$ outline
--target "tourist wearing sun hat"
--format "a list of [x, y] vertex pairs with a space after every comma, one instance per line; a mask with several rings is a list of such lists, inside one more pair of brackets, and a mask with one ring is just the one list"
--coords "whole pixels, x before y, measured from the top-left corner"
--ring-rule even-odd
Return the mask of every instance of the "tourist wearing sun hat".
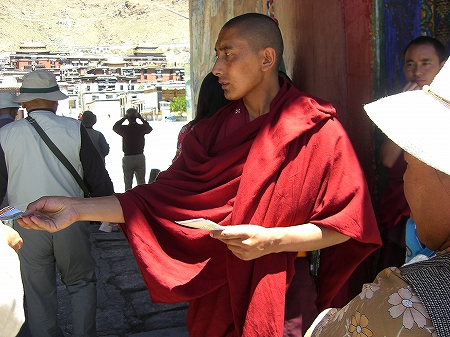
[[20, 105], [14, 101], [17, 96], [15, 91], [0, 91], [0, 128], [9, 123], [14, 121], [17, 115]]
[[[0, 199], [6, 194], [10, 205], [22, 211], [26, 209], [28, 204], [40, 196], [53, 194], [76, 197], [84, 197], [83, 191], [69, 171], [51, 151], [30, 122], [38, 124], [84, 179], [93, 195], [100, 196], [113, 194], [112, 183], [101, 158], [80, 121], [70, 118], [56, 115], [59, 100], [67, 99], [67, 95], [61, 92], [54, 74], [46, 70], [36, 70], [23, 76], [20, 93], [14, 100], [21, 103], [33, 120], [22, 119], [1, 128], [0, 137]], [[48, 336], [63, 335], [57, 320], [56, 278], [55, 271], [57, 266], [71, 297], [74, 336], [96, 336], [96, 291], [95, 262], [91, 255], [91, 245], [87, 222], [76, 222], [71, 230], [62, 232], [58, 235], [52, 235], [39, 231], [27, 230], [15, 224], [15, 228], [21, 235], [24, 243], [19, 253], [27, 309], [26, 320], [34, 336]]]
[[355, 336], [429, 336], [446, 337], [450, 336], [450, 158], [450, 62], [447, 62], [429, 86], [425, 85], [421, 90], [409, 91], [381, 99], [365, 106], [366, 113], [388, 137], [405, 151], [405, 158], [408, 164], [404, 177], [405, 196], [411, 209], [411, 216], [416, 223], [419, 239], [430, 249], [436, 251], [436, 256], [404, 265], [399, 268], [388, 268], [380, 272], [373, 283], [364, 285], [362, 292], [341, 310], [329, 309], [323, 312], [308, 331], [307, 336], [341, 336], [349, 334]]
[[41, 98], [50, 101], [57, 101], [67, 99], [68, 97], [67, 95], [61, 92], [55, 76], [54, 74], [46, 70], [41, 69], [30, 72], [23, 76], [22, 83], [20, 89], [20, 93], [15, 100], [15, 102], [29, 102], [29, 101]]

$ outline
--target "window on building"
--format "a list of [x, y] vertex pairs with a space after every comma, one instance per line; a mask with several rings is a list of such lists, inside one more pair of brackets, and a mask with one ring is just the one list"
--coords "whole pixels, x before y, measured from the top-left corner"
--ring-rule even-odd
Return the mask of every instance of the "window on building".
[[74, 99], [69, 99], [68, 104], [69, 102], [69, 108], [71, 109], [75, 109], [76, 107], [76, 100]]

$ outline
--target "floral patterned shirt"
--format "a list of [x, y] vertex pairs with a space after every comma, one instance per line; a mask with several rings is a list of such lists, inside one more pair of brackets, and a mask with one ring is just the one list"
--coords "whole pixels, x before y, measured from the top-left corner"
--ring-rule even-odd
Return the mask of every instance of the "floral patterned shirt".
[[401, 277], [399, 269], [393, 267], [385, 269], [378, 274], [374, 282], [363, 286], [362, 292], [341, 309], [331, 309], [317, 325], [312, 332], [311, 336], [318, 337], [349, 337], [394, 336], [398, 337], [409, 336], [437, 336], [433, 325], [425, 308], [412, 288]]

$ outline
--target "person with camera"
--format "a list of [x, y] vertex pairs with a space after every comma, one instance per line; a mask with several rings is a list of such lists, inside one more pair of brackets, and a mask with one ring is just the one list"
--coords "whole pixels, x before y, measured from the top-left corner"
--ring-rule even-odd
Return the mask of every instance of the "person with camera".
[[[145, 173], [146, 169], [144, 152], [145, 140], [145, 135], [150, 133], [153, 129], [146, 120], [142, 118], [142, 117], [135, 108], [129, 108], [126, 112], [125, 116], [115, 123], [113, 127], [113, 131], [122, 136], [122, 149], [124, 153], [124, 156], [122, 160], [122, 165], [124, 176], [125, 190], [132, 189], [133, 176], [135, 176], [138, 185], [145, 183]], [[137, 119], [140, 119], [142, 123], [137, 123]], [[128, 124], [123, 125], [123, 124], [128, 119]]]

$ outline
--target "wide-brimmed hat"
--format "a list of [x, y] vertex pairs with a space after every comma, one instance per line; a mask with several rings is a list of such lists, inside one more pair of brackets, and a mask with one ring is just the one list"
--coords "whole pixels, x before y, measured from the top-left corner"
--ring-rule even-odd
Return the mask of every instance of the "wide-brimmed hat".
[[92, 127], [96, 122], [97, 121], [96, 116], [92, 111], [86, 110], [88, 111], [84, 111], [81, 118], [82, 124], [86, 127]]
[[17, 96], [16, 92], [10, 91], [0, 91], [0, 109], [9, 108], [18, 108], [21, 106], [14, 101], [14, 100]]
[[450, 175], [450, 61], [447, 61], [430, 85], [424, 86], [422, 90], [410, 91], [387, 97], [363, 106], [368, 115], [377, 126], [394, 142], [407, 152], [428, 165]]
[[20, 93], [17, 97], [15, 101], [18, 102], [27, 102], [39, 98], [48, 100], [53, 101], [57, 101], [62, 100], [68, 98], [68, 96], [61, 92], [57, 83], [56, 78], [54, 74], [48, 71], [43, 69], [39, 69], [28, 73], [24, 75], [22, 80], [22, 84], [20, 88]]

